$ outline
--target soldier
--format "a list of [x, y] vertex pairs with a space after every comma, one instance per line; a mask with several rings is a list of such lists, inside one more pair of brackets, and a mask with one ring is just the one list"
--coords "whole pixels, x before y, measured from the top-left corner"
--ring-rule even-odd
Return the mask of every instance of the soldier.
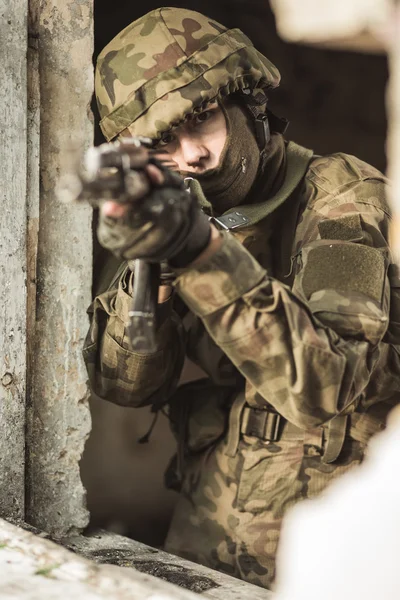
[[[395, 346], [396, 322], [389, 323], [391, 297], [396, 298], [396, 280], [387, 244], [389, 211], [385, 198], [386, 180], [380, 172], [352, 156], [340, 153], [322, 157], [283, 138], [285, 123], [268, 110], [268, 95], [279, 83], [279, 72], [238, 28], [230, 30], [194, 11], [162, 7], [135, 21], [112, 40], [99, 56], [96, 74], [96, 93], [105, 139], [145, 134], [170, 156], [181, 176], [189, 179], [190, 194], [152, 165], [146, 173], [155, 186], [147, 198], [170, 202], [170, 219], [162, 229], [140, 221], [140, 209], [108, 201], [103, 203], [98, 234], [102, 244], [124, 260], [109, 290], [96, 298], [90, 308], [91, 326], [84, 349], [92, 389], [103, 398], [131, 408], [148, 404], [166, 409], [178, 440], [178, 453], [166, 476], [167, 483], [181, 492], [165, 545], [169, 551], [267, 588], [274, 579], [274, 562], [282, 520], [288, 508], [300, 500], [318, 495], [330, 481], [361, 462], [369, 437], [384, 426], [387, 413], [398, 402], [399, 356]], [[157, 350], [149, 355], [131, 351], [126, 326], [133, 276], [128, 261], [137, 258], [166, 262], [173, 275], [160, 288]], [[185, 357], [201, 367], [204, 377], [183, 387], [178, 385]]]

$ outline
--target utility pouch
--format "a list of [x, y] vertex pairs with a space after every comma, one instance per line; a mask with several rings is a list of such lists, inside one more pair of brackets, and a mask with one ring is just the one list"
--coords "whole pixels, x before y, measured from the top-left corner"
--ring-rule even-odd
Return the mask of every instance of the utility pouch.
[[172, 429], [177, 437], [178, 445], [177, 453], [172, 459], [165, 473], [165, 484], [168, 489], [181, 490], [185, 469], [185, 465], [189, 458], [204, 452], [222, 438], [227, 429], [229, 411], [228, 408], [234, 393], [234, 388], [217, 386], [208, 379], [200, 379], [180, 386], [169, 402], [169, 417]]
[[169, 414], [171, 425], [180, 442], [184, 444], [185, 452], [201, 452], [218, 441], [226, 431], [228, 419], [228, 404], [234, 390], [228, 387], [217, 386], [208, 379], [201, 379], [180, 386], [169, 402], [170, 407]]

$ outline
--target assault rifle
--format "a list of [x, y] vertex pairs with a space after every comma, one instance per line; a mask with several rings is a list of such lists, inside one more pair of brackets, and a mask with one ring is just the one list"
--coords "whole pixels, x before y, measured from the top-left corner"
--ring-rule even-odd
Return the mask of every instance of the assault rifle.
[[[127, 203], [138, 202], [145, 217], [150, 223], [162, 222], [163, 215], [160, 206], [146, 208], [146, 203], [140, 200], [150, 192], [152, 184], [144, 170], [145, 166], [152, 163], [164, 171], [173, 166], [168, 160], [168, 155], [159, 150], [152, 150], [150, 138], [136, 137], [121, 141], [106, 143], [96, 147], [89, 148], [84, 154], [72, 173], [63, 177], [59, 187], [59, 197], [64, 201], [87, 201], [94, 207], [98, 207], [104, 200], [112, 200], [123, 204]], [[150, 263], [138, 258], [134, 262], [134, 283], [132, 303], [129, 312], [128, 332], [132, 349], [144, 353], [150, 353], [156, 350], [155, 334], [156, 328], [158, 290], [160, 278], [160, 264]]]

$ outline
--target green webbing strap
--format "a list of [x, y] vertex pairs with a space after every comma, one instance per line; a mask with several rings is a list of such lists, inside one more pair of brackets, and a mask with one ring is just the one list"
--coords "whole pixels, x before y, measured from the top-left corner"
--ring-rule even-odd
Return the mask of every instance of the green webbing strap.
[[[239, 211], [248, 219], [246, 226], [255, 224], [274, 212], [289, 198], [304, 176], [307, 170], [309, 163], [313, 156], [313, 151], [302, 147], [293, 142], [289, 142], [286, 151], [286, 157], [287, 163], [285, 179], [282, 185], [275, 195], [270, 198], [259, 203], [244, 206], [240, 206]], [[223, 218], [228, 214], [225, 212]]]
[[191, 177], [186, 177], [184, 181], [188, 186], [191, 192], [196, 198], [198, 202], [201, 207], [208, 215], [212, 215], [213, 211], [212, 206], [205, 196], [199, 181]]
[[[224, 229], [234, 229], [241, 227], [249, 226], [257, 223], [275, 211], [290, 197], [304, 176], [306, 172], [313, 155], [313, 151], [300, 146], [293, 142], [289, 142], [286, 151], [286, 159], [287, 161], [285, 179], [282, 185], [275, 195], [258, 203], [248, 205], [240, 206], [235, 209], [227, 211], [221, 216], [217, 218], [213, 217], [213, 221]], [[190, 189], [196, 196], [202, 208], [208, 213], [212, 212], [211, 206], [201, 189], [199, 182], [195, 180], [190, 180]]]
[[324, 452], [321, 458], [323, 463], [332, 463], [337, 459], [342, 449], [346, 434], [348, 415], [340, 415], [333, 418], [329, 423], [327, 427], [326, 440]]
[[241, 434], [241, 427], [242, 413], [246, 403], [246, 399], [244, 391], [240, 391], [237, 395], [230, 410], [227, 443], [225, 454], [230, 457], [234, 457], [237, 451]]

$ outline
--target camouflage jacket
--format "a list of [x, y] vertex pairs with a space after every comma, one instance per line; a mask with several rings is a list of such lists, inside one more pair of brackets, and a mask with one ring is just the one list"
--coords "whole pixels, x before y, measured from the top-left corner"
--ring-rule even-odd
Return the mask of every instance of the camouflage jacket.
[[[152, 355], [135, 354], [130, 350], [125, 325], [130, 298], [130, 271], [126, 269], [110, 289], [96, 298], [89, 309], [91, 324], [84, 349], [91, 385], [99, 396], [125, 406], [165, 403], [173, 397], [180, 376], [185, 355], [201, 367], [208, 377], [194, 392], [186, 393], [187, 400], [199, 397], [198, 423], [217, 409], [210, 388], [219, 391], [223, 403], [231, 391], [244, 388], [246, 402], [253, 407], [269, 405], [292, 423], [302, 428], [314, 428], [341, 414], [366, 410], [379, 401], [396, 402], [394, 396], [399, 386], [399, 360], [397, 350], [387, 342], [392, 341], [389, 320], [391, 294], [388, 241], [389, 211], [385, 197], [386, 179], [378, 170], [351, 156], [339, 153], [313, 159], [295, 196], [288, 199], [276, 216], [265, 219], [253, 226], [222, 234], [224, 238], [222, 248], [205, 263], [181, 272], [174, 283], [176, 292], [162, 307], [162, 322], [158, 331], [158, 350]], [[217, 414], [214, 426], [219, 429]]]

